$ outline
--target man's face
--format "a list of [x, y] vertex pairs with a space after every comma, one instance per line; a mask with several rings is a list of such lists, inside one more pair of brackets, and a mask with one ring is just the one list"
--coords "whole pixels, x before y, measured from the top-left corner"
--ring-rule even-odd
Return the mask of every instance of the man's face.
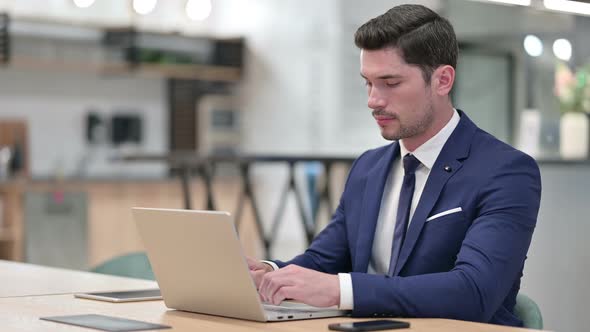
[[425, 132], [433, 124], [434, 112], [432, 104], [432, 93], [430, 87], [424, 80], [420, 68], [406, 63], [395, 48], [387, 48], [378, 50], [361, 50], [361, 76], [365, 79], [368, 93], [368, 107], [373, 110], [372, 114], [381, 130], [382, 137], [389, 140], [397, 140], [417, 136]]

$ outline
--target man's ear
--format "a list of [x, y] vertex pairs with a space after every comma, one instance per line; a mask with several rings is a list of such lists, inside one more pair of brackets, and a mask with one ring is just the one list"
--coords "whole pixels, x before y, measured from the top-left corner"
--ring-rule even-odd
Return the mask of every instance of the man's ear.
[[434, 93], [440, 96], [444, 96], [449, 95], [454, 83], [455, 75], [455, 71], [453, 67], [449, 65], [444, 65], [437, 68], [433, 73], [431, 77], [431, 85]]

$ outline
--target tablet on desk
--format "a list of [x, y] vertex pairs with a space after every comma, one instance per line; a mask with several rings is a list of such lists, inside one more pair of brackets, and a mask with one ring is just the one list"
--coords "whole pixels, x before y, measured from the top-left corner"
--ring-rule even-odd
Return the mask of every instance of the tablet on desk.
[[148, 289], [146, 290], [120, 291], [112, 292], [102, 292], [80, 293], [74, 294], [75, 297], [89, 299], [112, 302], [131, 302], [138, 301], [161, 300], [162, 297], [159, 289]]

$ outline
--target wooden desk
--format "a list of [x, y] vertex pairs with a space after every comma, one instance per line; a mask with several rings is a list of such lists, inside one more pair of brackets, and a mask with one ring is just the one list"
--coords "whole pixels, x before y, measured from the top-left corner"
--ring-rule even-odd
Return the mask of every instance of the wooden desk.
[[[222, 332], [247, 332], [251, 331], [288, 332], [328, 331], [327, 326], [330, 323], [359, 320], [344, 317], [286, 322], [262, 323], [184, 312], [167, 309], [162, 301], [137, 302], [133, 303], [112, 303], [74, 298], [72, 295], [54, 295], [27, 297], [5, 298], [0, 299], [0, 320], [3, 331], [49, 332], [54, 331], [89, 331], [88, 329], [75, 327], [39, 320], [39, 317], [63, 315], [86, 314], [100, 314], [139, 320], [170, 325], [173, 329], [164, 331], [180, 331], [193, 332], [197, 331]], [[515, 332], [532, 330], [505, 327], [501, 326], [460, 321], [439, 319], [402, 319], [411, 323], [411, 329], [402, 331], [471, 332]]]
[[152, 281], [119, 277], [93, 273], [55, 268], [15, 262], [0, 260], [0, 297], [30, 296], [35, 295], [66, 294], [81, 292], [148, 289], [147, 288], [158, 288], [157, 282]]
[[[180, 331], [193, 332], [197, 331], [228, 332], [238, 331], [243, 332], [255, 331], [284, 332], [328, 331], [327, 327], [329, 323], [360, 320], [345, 317], [299, 321], [268, 323], [262, 323], [177, 311], [166, 308], [163, 301], [155, 301], [128, 303], [113, 303], [74, 298], [72, 292], [140, 289], [158, 287], [155, 282], [129, 278], [124, 278], [84, 272], [67, 270], [6, 261], [0, 261], [0, 325], [2, 331], [42, 332], [47, 331], [90, 331], [87, 329], [40, 320], [39, 317], [84, 314], [100, 314], [165, 324], [174, 327], [169, 331]], [[466, 331], [473, 332], [514, 332], [531, 330], [511, 328], [501, 326], [443, 319], [402, 319], [411, 323], [411, 329], [403, 331], [446, 332]]]

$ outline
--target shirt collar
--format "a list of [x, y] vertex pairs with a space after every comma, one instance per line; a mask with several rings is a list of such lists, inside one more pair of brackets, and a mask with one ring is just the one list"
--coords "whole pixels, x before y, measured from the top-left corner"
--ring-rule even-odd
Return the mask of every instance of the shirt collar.
[[[453, 116], [445, 126], [434, 136], [420, 146], [415, 150], [412, 153], [421, 163], [423, 165], [429, 169], [432, 169], [437, 158], [449, 137], [457, 126], [460, 120], [460, 117], [456, 109], [454, 109]], [[402, 140], [400, 140], [400, 152], [402, 160], [406, 154], [410, 153], [405, 147]]]

